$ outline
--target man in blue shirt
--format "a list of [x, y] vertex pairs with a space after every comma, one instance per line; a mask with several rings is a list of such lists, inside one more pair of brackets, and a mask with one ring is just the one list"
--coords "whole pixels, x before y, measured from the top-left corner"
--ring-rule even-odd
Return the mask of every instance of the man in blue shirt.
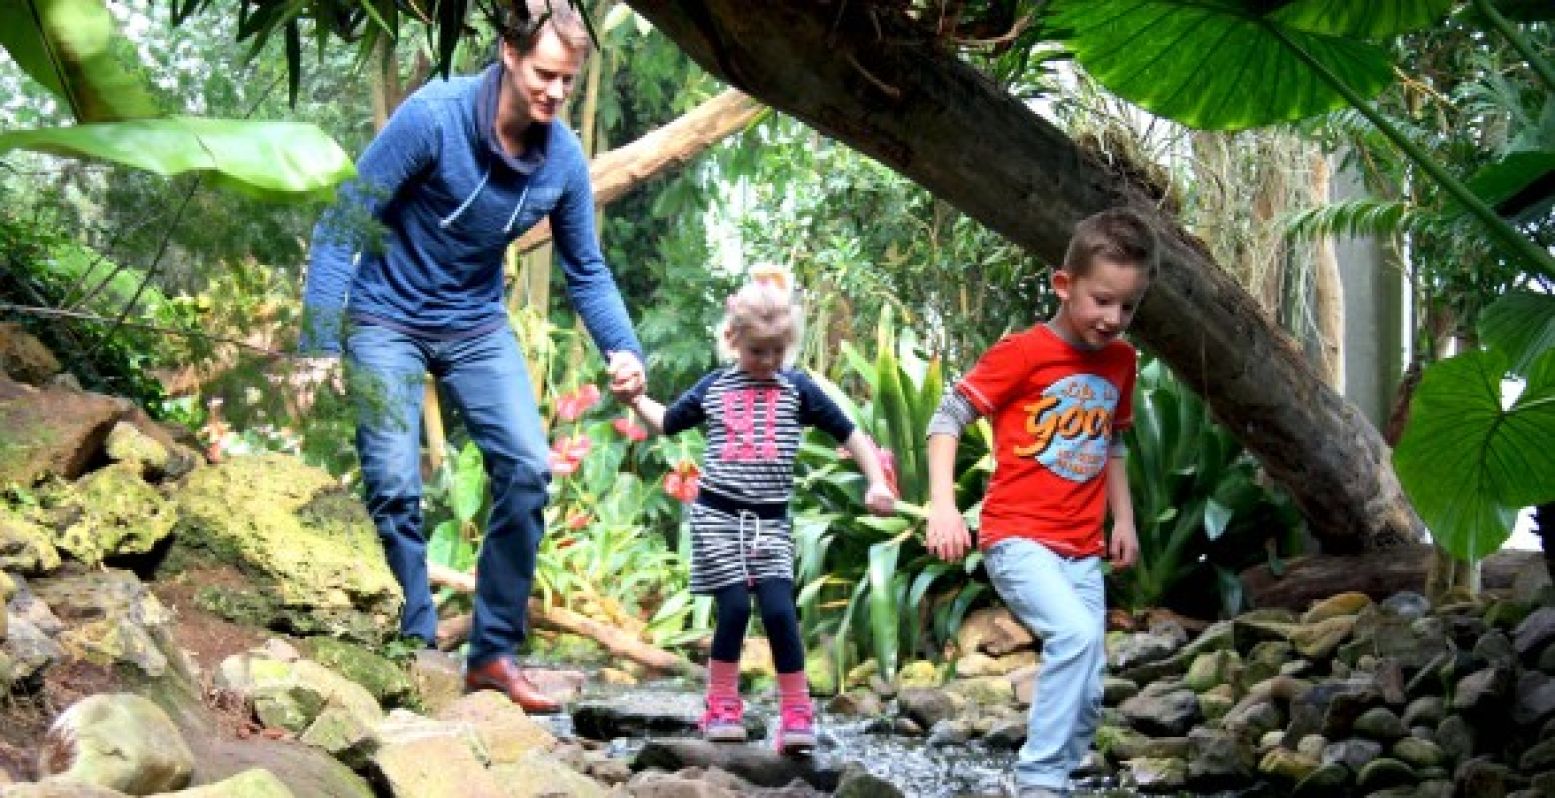
[[[357, 441], [367, 503], [392, 569], [406, 594], [401, 631], [433, 644], [438, 622], [428, 583], [421, 512], [420, 425], [425, 374], [431, 372], [451, 397], [482, 454], [490, 481], [492, 507], [477, 568], [477, 587], [466, 669], [466, 689], [498, 689], [529, 712], [554, 712], [560, 708], [518, 669], [513, 650], [525, 639], [527, 611], [549, 482], [548, 449], [524, 362], [504, 307], [503, 255], [509, 244], [545, 217], [549, 218], [569, 297], [601, 351], [607, 353], [614, 392], [629, 396], [643, 387], [642, 350], [596, 239], [588, 164], [576, 135], [557, 119], [591, 44], [582, 20], [566, 0], [527, 0], [528, 15], [513, 14], [503, 26], [499, 60], [479, 75], [431, 82], [404, 101], [358, 161], [358, 179], [342, 187], [338, 203], [316, 227], [305, 293], [301, 352], [345, 357], [347, 382], [357, 414]], [[383, 227], [382, 241], [364, 245], [351, 220], [369, 217]]]

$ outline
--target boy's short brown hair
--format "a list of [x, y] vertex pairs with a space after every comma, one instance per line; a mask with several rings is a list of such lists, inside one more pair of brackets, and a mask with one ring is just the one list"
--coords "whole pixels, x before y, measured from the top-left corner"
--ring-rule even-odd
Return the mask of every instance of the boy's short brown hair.
[[1076, 277], [1085, 276], [1099, 258], [1124, 266], [1134, 266], [1146, 270], [1148, 278], [1154, 279], [1158, 265], [1158, 242], [1154, 230], [1141, 214], [1131, 209], [1120, 207], [1102, 211], [1085, 218], [1076, 224], [1061, 268]]

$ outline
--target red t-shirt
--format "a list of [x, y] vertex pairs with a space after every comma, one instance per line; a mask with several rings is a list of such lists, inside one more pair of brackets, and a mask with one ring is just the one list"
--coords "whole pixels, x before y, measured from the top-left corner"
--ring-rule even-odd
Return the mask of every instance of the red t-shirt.
[[1103, 524], [1107, 512], [1104, 469], [1115, 437], [1132, 423], [1132, 397], [1138, 356], [1130, 345], [1118, 339], [1096, 351], [1075, 347], [1043, 324], [1002, 339], [989, 349], [956, 388], [993, 424], [996, 467], [981, 513], [980, 547], [986, 549], [1000, 540], [1018, 536], [1032, 539], [1067, 557], [1098, 555], [1105, 551]]

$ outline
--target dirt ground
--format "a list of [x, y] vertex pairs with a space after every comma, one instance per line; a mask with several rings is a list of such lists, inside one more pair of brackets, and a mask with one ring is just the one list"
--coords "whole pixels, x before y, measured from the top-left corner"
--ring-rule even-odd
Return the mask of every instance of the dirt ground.
[[[47, 668], [41, 685], [29, 690], [14, 690], [10, 696], [0, 696], [0, 784], [5, 783], [5, 774], [18, 781], [36, 780], [38, 753], [50, 724], [65, 709], [78, 700], [93, 694], [119, 691], [125, 684], [114, 670], [82, 661], [72, 661]], [[200, 588], [238, 584], [243, 580], [231, 567], [221, 566], [188, 571], [149, 584], [154, 594], [174, 613], [173, 637], [196, 664], [202, 681], [206, 683], [224, 658], [258, 645], [273, 634], [238, 626], [196, 606], [195, 597]], [[260, 731], [241, 702], [207, 689], [206, 702], [216, 720], [218, 733], [225, 737], [246, 738]]]

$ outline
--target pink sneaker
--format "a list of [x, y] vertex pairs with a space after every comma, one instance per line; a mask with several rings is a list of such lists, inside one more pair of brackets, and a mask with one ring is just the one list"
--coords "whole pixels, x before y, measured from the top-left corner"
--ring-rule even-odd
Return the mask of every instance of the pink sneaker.
[[780, 709], [780, 721], [776, 741], [778, 753], [786, 755], [798, 755], [807, 754], [815, 748], [817, 744], [812, 704], [808, 701], [783, 704]]
[[705, 740], [713, 742], [744, 742], [748, 738], [743, 719], [743, 700], [737, 696], [711, 697], [707, 699], [706, 709], [699, 723]]

